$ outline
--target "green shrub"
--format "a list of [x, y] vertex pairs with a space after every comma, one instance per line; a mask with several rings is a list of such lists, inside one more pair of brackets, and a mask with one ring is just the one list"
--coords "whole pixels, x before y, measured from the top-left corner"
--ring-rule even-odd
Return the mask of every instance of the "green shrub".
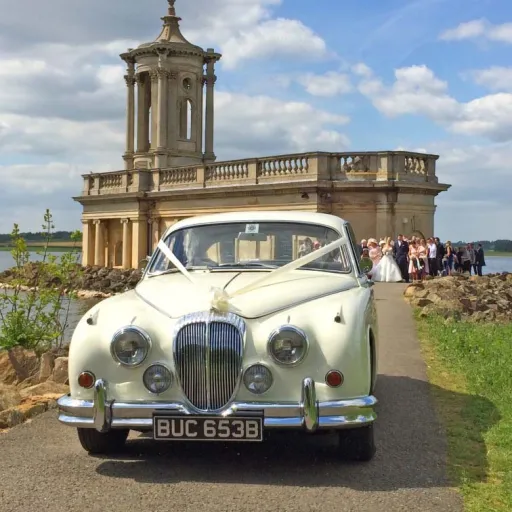
[[81, 231], [75, 231], [70, 238], [76, 243], [72, 250], [60, 256], [51, 253], [49, 247], [54, 229], [52, 214], [47, 208], [44, 217], [42, 250], [38, 252], [41, 261], [31, 262], [26, 240], [21, 236], [18, 224], [15, 224], [11, 235], [12, 256], [14, 260], [14, 266], [11, 270], [12, 277], [9, 283], [10, 289], [0, 290], [0, 349], [7, 349], [12, 355], [12, 348], [19, 347], [33, 350], [39, 354], [53, 347], [61, 347], [64, 341], [64, 334], [67, 327], [71, 301], [76, 298], [76, 289], [81, 277], [82, 268], [79, 262]]

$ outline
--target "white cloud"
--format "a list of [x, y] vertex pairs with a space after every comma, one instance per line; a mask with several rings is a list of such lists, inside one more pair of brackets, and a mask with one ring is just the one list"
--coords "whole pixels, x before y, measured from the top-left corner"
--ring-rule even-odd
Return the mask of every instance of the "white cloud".
[[512, 92], [512, 67], [504, 67], [494, 66], [487, 69], [475, 70], [467, 73], [477, 84], [487, 88], [492, 91], [501, 91]]
[[512, 44], [512, 22], [495, 25], [484, 19], [480, 19], [462, 23], [456, 27], [446, 30], [440, 35], [440, 39], [446, 41], [458, 41], [474, 39], [486, 39], [490, 41]]
[[226, 69], [233, 69], [246, 60], [255, 59], [264, 59], [277, 56], [294, 57], [304, 60], [318, 59], [326, 57], [328, 53], [325, 41], [301, 22], [297, 20], [279, 18], [265, 21], [240, 32], [224, 41], [221, 45], [224, 54], [222, 62]]
[[321, 75], [317, 75], [309, 73], [299, 77], [298, 81], [306, 90], [310, 94], [314, 96], [332, 97], [349, 93], [353, 89], [350, 78], [347, 74], [332, 71]]
[[483, 136], [498, 142], [512, 140], [512, 94], [500, 93], [490, 95], [475, 99], [465, 103], [461, 103], [448, 94], [448, 84], [435, 76], [434, 72], [427, 67], [423, 65], [395, 69], [395, 82], [390, 86], [385, 85], [382, 80], [372, 75], [366, 75], [359, 83], [359, 91], [369, 98], [377, 109], [387, 116], [392, 117], [408, 114], [423, 115], [444, 126], [452, 132], [468, 135]]

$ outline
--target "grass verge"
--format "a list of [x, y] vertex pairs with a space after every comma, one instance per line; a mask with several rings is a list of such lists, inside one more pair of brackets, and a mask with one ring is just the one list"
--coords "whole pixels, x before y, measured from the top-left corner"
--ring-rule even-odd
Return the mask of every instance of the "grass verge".
[[459, 322], [446, 322], [439, 317], [417, 318], [418, 332], [427, 369], [437, 412], [445, 428], [448, 444], [448, 463], [449, 475], [454, 485], [458, 487], [464, 498], [465, 509], [470, 512], [499, 512], [512, 511], [512, 325], [477, 325]]

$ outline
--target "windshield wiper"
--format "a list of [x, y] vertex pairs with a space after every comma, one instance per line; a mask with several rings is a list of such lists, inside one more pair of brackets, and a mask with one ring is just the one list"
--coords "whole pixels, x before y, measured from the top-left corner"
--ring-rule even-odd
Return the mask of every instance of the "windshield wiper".
[[237, 263], [226, 263], [215, 266], [214, 269], [219, 268], [257, 268], [274, 269], [279, 267], [274, 265], [257, 262], [248, 262], [242, 263], [241, 261]]

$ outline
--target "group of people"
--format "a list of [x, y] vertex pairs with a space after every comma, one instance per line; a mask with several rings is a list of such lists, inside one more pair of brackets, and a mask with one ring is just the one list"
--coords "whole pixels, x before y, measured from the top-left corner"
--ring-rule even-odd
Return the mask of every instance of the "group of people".
[[475, 249], [472, 243], [462, 247], [454, 248], [449, 240], [443, 244], [438, 237], [431, 237], [426, 240], [413, 236], [409, 238], [400, 234], [396, 241], [388, 237], [379, 241], [373, 238], [363, 239], [360, 246], [361, 252], [361, 267], [373, 281], [384, 282], [414, 282], [423, 280], [427, 276], [434, 276], [450, 275], [454, 272], [482, 275], [482, 268], [485, 264], [484, 252], [481, 243]]

